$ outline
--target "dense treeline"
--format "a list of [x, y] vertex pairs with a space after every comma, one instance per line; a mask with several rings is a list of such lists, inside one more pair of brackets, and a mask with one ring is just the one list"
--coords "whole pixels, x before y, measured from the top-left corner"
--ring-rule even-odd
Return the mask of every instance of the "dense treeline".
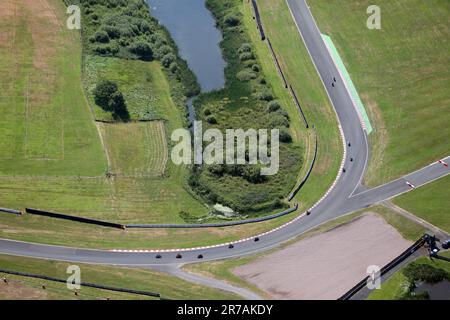
[[266, 80], [250, 37], [246, 29], [240, 9], [243, 1], [235, 0], [207, 0], [206, 5], [213, 14], [223, 35], [221, 46], [227, 65], [225, 72], [226, 78], [226, 84], [223, 90], [201, 94], [195, 102], [198, 117], [206, 122], [208, 127], [217, 128], [223, 131], [230, 128], [239, 129], [280, 129], [280, 172], [273, 176], [260, 176], [260, 165], [208, 165], [194, 167], [189, 182], [192, 188], [204, 198], [213, 203], [217, 202], [228, 206], [242, 213], [252, 213], [267, 212], [285, 205], [282, 200], [295, 184], [297, 173], [302, 163], [302, 150], [298, 145], [292, 142], [289, 126], [289, 116], [275, 96], [270, 84]]

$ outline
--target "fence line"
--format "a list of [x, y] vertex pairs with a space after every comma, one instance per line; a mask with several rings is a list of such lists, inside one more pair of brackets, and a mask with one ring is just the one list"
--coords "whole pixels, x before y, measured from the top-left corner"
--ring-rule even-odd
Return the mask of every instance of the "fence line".
[[279, 73], [283, 81], [285, 88], [288, 88], [288, 86], [286, 78], [283, 72], [280, 64], [274, 50], [270, 40], [271, 39], [267, 38], [267, 42], [271, 51], [272, 55], [274, 59]]
[[9, 213], [11, 214], [22, 215], [22, 212], [17, 210], [5, 208], [0, 208], [0, 212]]
[[[419, 239], [411, 246], [402, 253], [397, 257], [386, 265], [380, 270], [380, 277], [382, 276], [391, 270], [405, 260], [424, 245], [426, 241], [426, 234]], [[349, 300], [365, 286], [370, 278], [370, 276], [366, 276], [365, 278], [358, 283], [347, 292], [337, 300]]]
[[[156, 293], [152, 292], [136, 290], [121, 288], [102, 285], [91, 283], [85, 282], [81, 282], [80, 285], [86, 287], [94, 288], [104, 290], [118, 292], [128, 293], [137, 295], [141, 295], [154, 297], [161, 298], [160, 293]], [[67, 283], [67, 280], [60, 279], [53, 277], [46, 276], [21, 272], [12, 271], [10, 270], [0, 269], [0, 273], [26, 277], [45, 280], [61, 283]]]
[[74, 216], [64, 214], [45, 211], [36, 209], [26, 208], [26, 213], [54, 218], [58, 219], [69, 220], [84, 223], [98, 225], [106, 227], [116, 228], [121, 229], [125, 229], [125, 226], [121, 224], [114, 223], [98, 220], [93, 219]]
[[263, 41], [266, 39], [265, 33], [262, 25], [261, 18], [258, 7], [256, 1], [257, 0], [252, 0], [252, 3], [255, 15], [257, 26], [257, 27], [260, 32], [262, 42]]
[[297, 188], [295, 188], [288, 198], [288, 201], [291, 201], [304, 185], [306, 183], [310, 176], [314, 167], [317, 158], [318, 146], [318, 140], [316, 131], [314, 129], [315, 139], [315, 147], [313, 159], [311, 164], [306, 175]]
[[261, 222], [271, 220], [279, 217], [284, 216], [298, 210], [298, 203], [294, 206], [284, 211], [271, 215], [263, 217], [249, 219], [238, 221], [233, 221], [220, 223], [200, 224], [129, 224], [125, 227], [129, 229], [136, 228], [146, 229], [165, 228], [203, 228], [222, 227], [226, 227], [247, 224]]
[[308, 123], [305, 115], [302, 108], [295, 91], [294, 90], [292, 86], [292, 85], [289, 86], [290, 90], [290, 91], [295, 103], [301, 114], [306, 127], [307, 128], [309, 128], [309, 124]]

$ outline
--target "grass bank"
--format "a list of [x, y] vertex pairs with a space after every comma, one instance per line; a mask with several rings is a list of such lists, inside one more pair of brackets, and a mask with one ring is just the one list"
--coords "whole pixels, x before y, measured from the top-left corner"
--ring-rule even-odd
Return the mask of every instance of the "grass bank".
[[104, 174], [106, 167], [106, 159], [101, 143], [86, 102], [81, 84], [81, 48], [79, 35], [67, 29], [64, 24], [65, 7], [61, 0], [41, 0], [29, 4], [22, 1], [4, 0], [1, 5], [0, 16], [0, 29], [2, 33], [0, 40], [0, 72], [2, 76], [0, 82], [1, 95], [0, 100], [0, 111], [2, 115], [0, 122], [0, 176], [41, 176], [45, 175], [60, 176], [92, 176]]
[[[240, 298], [234, 294], [191, 283], [163, 273], [135, 268], [122, 268], [96, 265], [76, 264], [81, 269], [81, 281], [115, 287], [160, 293], [162, 298], [171, 299], [201, 299], [233, 300]], [[9, 299], [32, 300], [70, 300], [74, 299], [85, 300], [105, 300], [156, 299], [144, 296], [83, 287], [79, 290], [77, 297], [72, 290], [67, 289], [66, 284], [0, 273], [1, 276], [8, 279], [8, 284], [0, 282], [0, 300]], [[67, 279], [69, 275], [65, 272], [71, 263], [26, 258], [4, 255], [0, 255], [0, 268], [19, 272], [36, 274], [63, 279]], [[44, 283], [46, 288], [41, 288]]]
[[448, 208], [450, 208], [449, 185], [450, 187], [450, 176], [442, 178], [411, 192], [402, 195], [394, 199], [393, 202], [399, 206], [449, 233], [450, 233], [450, 220], [448, 216]]

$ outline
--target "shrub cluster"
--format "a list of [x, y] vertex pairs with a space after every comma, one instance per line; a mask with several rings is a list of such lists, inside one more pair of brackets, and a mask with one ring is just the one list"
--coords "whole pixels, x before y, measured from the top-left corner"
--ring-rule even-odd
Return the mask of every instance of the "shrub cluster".
[[208, 123], [206, 127], [213, 127], [223, 131], [230, 128], [253, 129], [270, 129], [275, 128], [280, 130], [280, 169], [277, 175], [271, 176], [260, 176], [260, 165], [212, 165], [194, 166], [189, 178], [189, 184], [196, 193], [206, 200], [212, 203], [220, 203], [232, 208], [238, 212], [249, 214], [267, 213], [271, 210], [280, 209], [284, 204], [279, 200], [286, 196], [295, 182], [298, 171], [302, 163], [301, 151], [299, 147], [293, 143], [289, 128], [289, 118], [264, 77], [264, 71], [259, 63], [257, 53], [244, 23], [240, 8], [242, 2], [238, 0], [206, 0], [207, 7], [213, 14], [223, 35], [223, 40], [220, 45], [227, 64], [225, 71], [226, 79], [225, 89], [201, 94], [194, 104], [199, 117]]

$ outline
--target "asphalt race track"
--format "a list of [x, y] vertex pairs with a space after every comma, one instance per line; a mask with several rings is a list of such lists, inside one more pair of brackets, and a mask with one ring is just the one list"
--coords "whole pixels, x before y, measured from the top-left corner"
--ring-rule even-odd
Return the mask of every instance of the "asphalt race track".
[[[340, 174], [333, 186], [316, 206], [312, 207], [310, 215], [303, 214], [281, 227], [255, 237], [234, 242], [232, 247], [228, 244], [192, 249], [150, 251], [138, 250], [92, 250], [36, 244], [7, 240], [0, 240], [0, 253], [22, 256], [76, 262], [132, 266], [141, 265], [157, 265], [187, 263], [197, 261], [220, 259], [252, 254], [272, 248], [309, 230], [329, 220], [390, 198], [449, 174], [449, 168], [437, 162], [397, 180], [376, 188], [365, 190], [360, 183], [365, 171], [369, 154], [367, 138], [355, 106], [323, 41], [309, 9], [304, 0], [287, 0], [294, 19], [332, 102], [341, 126], [345, 148], [344, 157]], [[450, 156], [443, 161], [450, 163]], [[332, 86], [335, 77], [337, 82]]]

